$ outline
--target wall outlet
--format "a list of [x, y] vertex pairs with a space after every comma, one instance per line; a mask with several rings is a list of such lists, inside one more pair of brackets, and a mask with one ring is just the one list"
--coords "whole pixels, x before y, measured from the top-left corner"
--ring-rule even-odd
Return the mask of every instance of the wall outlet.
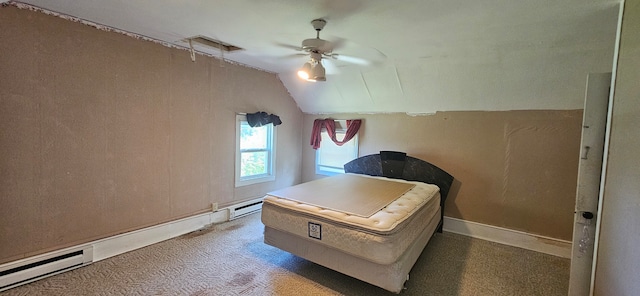
[[211, 206], [211, 211], [213, 212], [218, 211], [218, 203], [212, 203]]

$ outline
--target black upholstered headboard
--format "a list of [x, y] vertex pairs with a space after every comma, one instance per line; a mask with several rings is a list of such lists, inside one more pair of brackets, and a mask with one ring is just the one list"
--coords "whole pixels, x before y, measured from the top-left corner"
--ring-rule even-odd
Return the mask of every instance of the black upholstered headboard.
[[454, 178], [450, 174], [436, 166], [426, 161], [409, 156], [402, 152], [390, 151], [382, 151], [378, 154], [374, 154], [365, 156], [352, 160], [344, 165], [345, 172], [375, 176], [381, 176], [412, 181], [417, 181], [436, 185], [440, 188], [442, 215], [444, 211], [444, 205], [452, 185]]

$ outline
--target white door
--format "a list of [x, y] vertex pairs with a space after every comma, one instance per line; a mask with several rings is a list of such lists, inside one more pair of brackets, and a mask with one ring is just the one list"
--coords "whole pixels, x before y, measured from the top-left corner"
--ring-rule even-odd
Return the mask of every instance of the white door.
[[601, 176], [607, 111], [611, 81], [611, 73], [598, 73], [588, 75], [583, 121], [576, 200], [570, 275], [569, 295], [581, 296], [590, 295], [591, 285], [593, 255], [595, 236], [596, 217]]

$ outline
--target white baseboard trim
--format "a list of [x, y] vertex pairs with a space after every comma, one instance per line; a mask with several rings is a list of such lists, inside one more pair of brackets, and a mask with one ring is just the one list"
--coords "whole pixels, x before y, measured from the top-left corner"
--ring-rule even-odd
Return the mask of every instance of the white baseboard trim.
[[225, 222], [229, 220], [228, 210], [223, 209], [218, 211], [193, 216], [161, 224], [130, 232], [106, 238], [89, 243], [93, 246], [94, 262], [98, 261], [150, 245], [182, 235], [202, 228], [208, 225], [212, 224]]
[[[0, 265], [0, 271], [6, 271], [14, 269], [18, 267], [26, 266], [33, 262], [37, 262], [83, 249], [82, 261], [80, 266], [73, 266], [75, 268], [89, 264], [166, 240], [197, 230], [209, 225], [229, 221], [229, 209], [225, 208], [214, 212], [205, 213], [121, 234], [90, 242], [42, 254], [6, 263]], [[65, 271], [66, 269], [62, 271], [40, 275], [42, 267], [36, 271], [26, 270], [30, 273], [23, 271], [16, 271], [17, 277], [12, 273], [0, 280], [1, 290], [5, 290]], [[15, 281], [8, 282], [15, 277], [21, 280]], [[44, 268], [50, 268], [48, 265]], [[4, 282], [7, 281], [8, 285]]]
[[223, 208], [216, 211], [200, 214], [173, 221], [125, 233], [70, 247], [63, 250], [58, 250], [43, 254], [6, 263], [0, 265], [0, 270], [10, 269], [14, 265], [50, 257], [54, 257], [62, 251], [67, 251], [73, 249], [80, 249], [89, 246], [93, 249], [91, 262], [95, 262], [163, 241], [191, 232], [195, 231], [209, 225], [226, 222], [233, 218], [231, 214], [235, 210], [240, 207], [262, 201], [262, 198], [256, 198], [239, 204]]
[[92, 259], [88, 263], [98, 261], [166, 240], [197, 230], [209, 225], [229, 221], [229, 216], [228, 209], [222, 209], [218, 211], [201, 214], [145, 228], [121, 234], [78, 245], [10, 262], [0, 265], [0, 270], [10, 269], [16, 266], [27, 264], [33, 261], [37, 261], [56, 256], [63, 253], [78, 249], [82, 249], [89, 246], [92, 250]]
[[226, 222], [233, 218], [235, 214], [234, 209], [263, 200], [261, 198], [257, 198], [211, 212], [193, 216], [138, 230], [106, 238], [89, 243], [88, 244], [93, 246], [93, 262], [98, 261], [166, 240], [200, 229], [208, 225]]
[[572, 243], [568, 241], [547, 237], [504, 228], [448, 217], [444, 217], [444, 221], [443, 230], [449, 232], [455, 233], [498, 243], [522, 248], [565, 258], [571, 258], [571, 253]]

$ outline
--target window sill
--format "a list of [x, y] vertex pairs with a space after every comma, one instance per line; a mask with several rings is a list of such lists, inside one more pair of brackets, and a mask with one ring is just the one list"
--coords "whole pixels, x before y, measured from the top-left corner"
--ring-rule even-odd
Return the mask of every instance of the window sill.
[[249, 178], [242, 180], [237, 180], [235, 183], [235, 187], [241, 187], [255, 184], [268, 182], [275, 181], [275, 175], [269, 175], [271, 176], [253, 178]]

